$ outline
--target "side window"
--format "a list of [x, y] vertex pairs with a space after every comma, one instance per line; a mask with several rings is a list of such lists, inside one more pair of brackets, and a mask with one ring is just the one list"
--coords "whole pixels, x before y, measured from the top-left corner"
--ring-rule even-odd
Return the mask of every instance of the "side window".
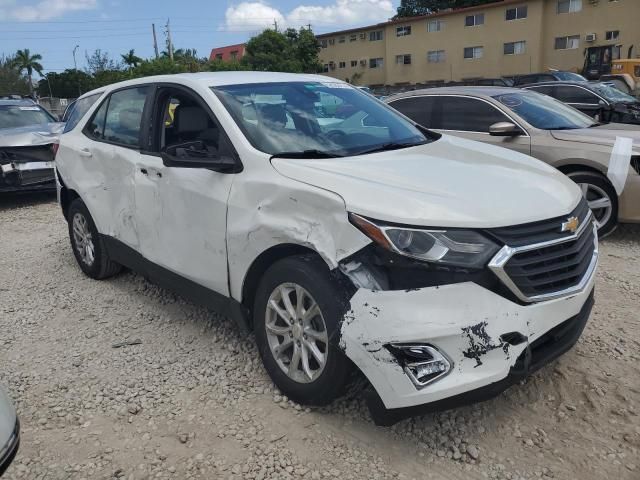
[[92, 138], [99, 140], [104, 140], [104, 128], [109, 99], [107, 98], [100, 106], [96, 111], [91, 119], [85, 128], [85, 133]]
[[435, 115], [436, 108], [436, 104], [439, 99], [435, 97], [424, 96], [426, 97], [413, 97], [400, 99], [391, 103], [391, 106], [415, 122], [425, 127], [429, 128], [438, 129], [442, 127], [436, 119], [440, 117]]
[[493, 106], [483, 101], [474, 98], [454, 97], [442, 97], [443, 102], [442, 119], [442, 129], [451, 130], [488, 133], [491, 125], [498, 122], [511, 121], [503, 113]]
[[74, 129], [75, 127], [93, 105], [100, 97], [103, 93], [96, 93], [98, 94], [91, 95], [76, 101], [69, 107], [69, 111], [65, 112], [66, 124], [63, 133], [66, 133]]
[[199, 151], [209, 157], [218, 156], [221, 148], [221, 129], [218, 123], [193, 95], [178, 89], [166, 88], [161, 91], [158, 98], [160, 107], [157, 111], [154, 125], [162, 125], [159, 134], [159, 150], [163, 151], [172, 147], [177, 147], [182, 151]]
[[556, 98], [566, 103], [597, 105], [599, 101], [598, 97], [589, 91], [582, 88], [571, 86], [556, 86]]
[[113, 93], [110, 98], [106, 115], [103, 138], [107, 141], [127, 146], [139, 146], [139, 141], [142, 117], [149, 87], [145, 86], [126, 89]]
[[536, 92], [550, 96], [554, 96], [554, 87], [552, 86], [537, 86], [528, 88], [529, 89]]

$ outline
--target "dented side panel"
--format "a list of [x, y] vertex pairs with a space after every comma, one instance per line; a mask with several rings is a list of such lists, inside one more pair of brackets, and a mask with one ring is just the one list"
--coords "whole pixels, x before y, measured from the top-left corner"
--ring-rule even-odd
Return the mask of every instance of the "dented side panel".
[[[496, 382], [506, 377], [517, 359], [527, 346], [552, 328], [579, 313], [592, 290], [594, 278], [584, 292], [572, 297], [525, 306], [518, 305], [473, 283], [465, 283], [407, 291], [376, 291], [360, 288], [351, 299], [351, 310], [346, 314], [342, 327], [342, 345], [347, 355], [364, 373], [380, 396], [386, 408], [400, 408], [428, 403], [459, 394]], [[420, 390], [416, 389], [395, 358], [384, 346], [390, 343], [427, 343], [436, 347], [452, 361], [453, 367], [448, 375]], [[529, 340], [514, 346], [501, 340], [501, 335], [517, 331]]]

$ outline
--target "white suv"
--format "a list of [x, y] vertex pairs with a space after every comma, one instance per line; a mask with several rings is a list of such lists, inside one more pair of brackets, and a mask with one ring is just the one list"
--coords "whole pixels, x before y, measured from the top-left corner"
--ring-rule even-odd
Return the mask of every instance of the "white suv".
[[291, 399], [304, 404], [326, 404], [340, 395], [354, 373], [361, 372], [373, 388], [367, 388], [370, 409], [377, 424], [389, 424], [409, 415], [491, 397], [572, 347], [580, 335], [590, 313], [598, 251], [592, 216], [576, 185], [554, 169], [525, 155], [484, 144], [433, 133], [417, 125], [369, 95], [345, 83], [321, 76], [249, 72], [224, 72], [151, 77], [113, 85], [82, 97], [95, 102], [75, 127], [62, 136], [56, 160], [60, 203], [68, 223], [72, 247], [80, 268], [93, 279], [107, 278], [126, 266], [191, 299], [227, 313], [245, 329], [253, 331], [266, 369], [279, 389]]

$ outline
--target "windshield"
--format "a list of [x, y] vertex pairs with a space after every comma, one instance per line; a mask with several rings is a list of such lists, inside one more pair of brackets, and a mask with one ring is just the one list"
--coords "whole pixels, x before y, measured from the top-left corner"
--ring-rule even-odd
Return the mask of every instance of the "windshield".
[[44, 124], [52, 122], [56, 120], [47, 112], [37, 105], [29, 105], [25, 106], [15, 105], [0, 105], [0, 129], [5, 128], [16, 128], [39, 124]]
[[291, 82], [235, 85], [212, 88], [254, 147], [272, 155], [286, 154], [312, 157], [357, 155], [390, 148], [400, 148], [422, 144], [428, 141], [418, 128], [394, 111], [371, 96], [342, 82]]
[[593, 90], [607, 100], [613, 103], [619, 102], [628, 103], [634, 103], [638, 100], [632, 96], [625, 93], [615, 87], [600, 83], [597, 84], [592, 84], [590, 85]]
[[525, 92], [521, 92], [498, 95], [493, 97], [498, 101], [520, 116], [531, 125], [536, 128], [546, 130], [563, 130], [585, 128], [592, 126], [596, 124], [592, 118], [565, 104], [555, 99], [539, 93], [529, 91]]
[[554, 72], [554, 74], [558, 80], [565, 81], [586, 81], [586, 78], [579, 74], [571, 72]]

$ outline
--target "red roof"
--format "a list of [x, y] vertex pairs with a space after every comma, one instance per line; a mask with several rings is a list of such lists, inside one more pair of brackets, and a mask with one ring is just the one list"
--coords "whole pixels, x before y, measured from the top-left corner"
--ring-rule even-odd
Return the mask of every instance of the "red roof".
[[246, 44], [238, 44], [220, 47], [212, 49], [210, 56], [210, 60], [213, 60], [217, 58], [224, 61], [228, 61], [234, 59], [234, 55], [231, 53], [235, 52], [235, 59], [240, 60], [244, 56]]

